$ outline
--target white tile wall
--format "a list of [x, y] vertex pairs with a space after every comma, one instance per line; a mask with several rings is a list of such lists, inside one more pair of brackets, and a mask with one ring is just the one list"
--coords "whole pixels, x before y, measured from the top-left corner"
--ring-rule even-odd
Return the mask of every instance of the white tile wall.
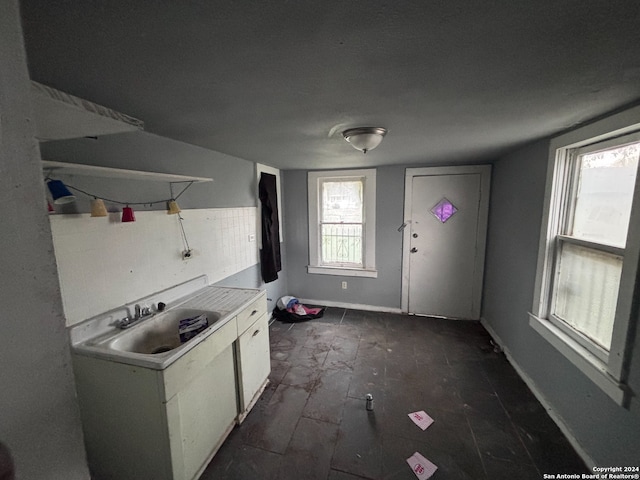
[[51, 215], [50, 217], [64, 308], [68, 326], [106, 311], [203, 274], [207, 275], [211, 284], [258, 263], [257, 242], [249, 242], [249, 236], [256, 233], [257, 207], [183, 210], [184, 227], [193, 255], [188, 261], [181, 258], [184, 247], [177, 215], [169, 215], [164, 211], [136, 212], [136, 222], [120, 223], [120, 214], [112, 214], [107, 218], [91, 218], [89, 214], [75, 215]]

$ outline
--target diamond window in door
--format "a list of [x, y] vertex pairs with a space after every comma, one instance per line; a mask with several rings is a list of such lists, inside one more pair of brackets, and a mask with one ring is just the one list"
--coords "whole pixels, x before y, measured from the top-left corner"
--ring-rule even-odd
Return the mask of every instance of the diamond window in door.
[[447, 222], [458, 210], [447, 198], [443, 197], [430, 211], [441, 223]]

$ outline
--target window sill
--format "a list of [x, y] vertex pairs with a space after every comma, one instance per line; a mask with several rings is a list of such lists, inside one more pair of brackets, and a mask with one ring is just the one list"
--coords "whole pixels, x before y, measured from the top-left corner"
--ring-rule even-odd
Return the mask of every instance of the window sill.
[[364, 269], [340, 267], [335, 267], [313, 266], [309, 265], [307, 268], [309, 274], [317, 274], [341, 276], [349, 276], [360, 277], [377, 278], [378, 274], [377, 270], [373, 269]]
[[625, 405], [626, 387], [618, 382], [615, 378], [610, 375], [607, 369], [607, 364], [586, 349], [561, 330], [548, 321], [540, 318], [529, 312], [529, 325], [563, 355], [612, 399], [619, 405]]

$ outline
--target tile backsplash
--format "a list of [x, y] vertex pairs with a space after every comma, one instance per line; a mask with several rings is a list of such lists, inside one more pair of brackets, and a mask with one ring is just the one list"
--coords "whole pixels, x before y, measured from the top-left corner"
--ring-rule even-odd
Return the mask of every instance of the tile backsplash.
[[141, 211], [135, 213], [136, 221], [131, 223], [120, 223], [120, 213], [113, 213], [107, 218], [92, 218], [87, 214], [50, 216], [54, 244], [65, 314], [69, 326], [96, 315], [203, 274], [207, 275], [211, 284], [259, 263], [257, 245], [255, 240], [257, 207], [242, 207], [241, 208], [197, 209], [183, 210], [181, 214], [188, 244], [193, 253], [191, 258], [183, 261], [182, 254], [185, 248], [177, 215], [167, 215], [166, 211]]

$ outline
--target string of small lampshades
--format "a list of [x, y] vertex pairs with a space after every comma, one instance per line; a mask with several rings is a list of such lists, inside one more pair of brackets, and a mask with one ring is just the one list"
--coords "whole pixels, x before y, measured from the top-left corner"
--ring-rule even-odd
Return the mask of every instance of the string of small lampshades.
[[[62, 181], [53, 179], [48, 175], [45, 179], [53, 197], [53, 192], [51, 189], [51, 182], [59, 182], [60, 188], [65, 189], [70, 194], [67, 189], [71, 189], [92, 198], [91, 203], [92, 210], [90, 215], [93, 217], [108, 216], [104, 201], [121, 205], [125, 205], [122, 214], [122, 222], [135, 222], [135, 217], [130, 205], [149, 205], [150, 207], [158, 203], [167, 203], [168, 214], [177, 214], [178, 216], [183, 242], [187, 252], [191, 251], [183, 224], [183, 218], [180, 214], [181, 210], [176, 200], [190, 188], [194, 183], [194, 181], [174, 182], [169, 183], [171, 198], [149, 202], [125, 202], [93, 194], [72, 185], [63, 183]], [[174, 197], [173, 190], [174, 183], [189, 183]], [[67, 200], [63, 203], [70, 203], [76, 200], [74, 195], [66, 195]], [[49, 202], [49, 212], [54, 210]], [[54, 203], [62, 203], [56, 201], [58, 199], [54, 198]]]
[[177, 195], [173, 196], [172, 185], [174, 183], [184, 183], [182, 182], [174, 182], [170, 183], [171, 198], [167, 199], [159, 200], [151, 202], [123, 202], [118, 200], [110, 199], [106, 197], [98, 196], [85, 191], [77, 187], [73, 186], [69, 184], [64, 184], [69, 188], [76, 191], [81, 193], [94, 199], [99, 199], [110, 203], [114, 203], [122, 205], [147, 205], [151, 207], [155, 204], [162, 203], [167, 203], [171, 201], [176, 201], [194, 182], [190, 180], [188, 185]]

